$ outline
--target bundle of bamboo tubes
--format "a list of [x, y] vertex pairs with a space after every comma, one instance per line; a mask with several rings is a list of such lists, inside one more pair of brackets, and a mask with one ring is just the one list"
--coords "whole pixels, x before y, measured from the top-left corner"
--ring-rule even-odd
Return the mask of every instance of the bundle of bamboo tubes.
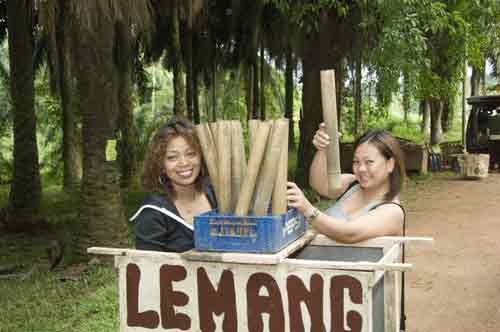
[[219, 214], [226, 214], [233, 213], [238, 216], [253, 215], [266, 215], [271, 201], [272, 203], [272, 215], [284, 214], [287, 208], [286, 195], [288, 152], [288, 119], [278, 119], [265, 121], [249, 120], [249, 156], [247, 161], [244, 145], [242, 127], [240, 121], [223, 120], [208, 124], [204, 123], [195, 126], [202, 147], [202, 151], [215, 192], [219, 207]]

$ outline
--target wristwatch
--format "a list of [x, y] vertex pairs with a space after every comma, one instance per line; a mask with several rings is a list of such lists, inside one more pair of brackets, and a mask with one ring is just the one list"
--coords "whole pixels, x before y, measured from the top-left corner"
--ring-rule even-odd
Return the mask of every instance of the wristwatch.
[[306, 219], [309, 223], [313, 221], [319, 214], [319, 210], [317, 208], [313, 207], [311, 212], [307, 215], [305, 215]]

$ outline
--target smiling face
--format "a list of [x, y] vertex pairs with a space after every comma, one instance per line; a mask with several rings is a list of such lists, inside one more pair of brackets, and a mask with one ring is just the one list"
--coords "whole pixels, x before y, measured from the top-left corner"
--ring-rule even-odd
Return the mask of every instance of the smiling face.
[[394, 168], [394, 158], [387, 159], [382, 155], [377, 147], [369, 142], [361, 144], [355, 150], [353, 161], [353, 172], [362, 189], [376, 189], [382, 186], [389, 185], [389, 176]]
[[194, 185], [195, 181], [200, 173], [201, 169], [201, 156], [199, 152], [191, 146], [185, 138], [181, 136], [178, 136], [171, 139], [168, 144], [166, 150], [164, 162], [164, 169], [167, 176], [171, 181], [174, 190], [180, 187], [184, 187]]

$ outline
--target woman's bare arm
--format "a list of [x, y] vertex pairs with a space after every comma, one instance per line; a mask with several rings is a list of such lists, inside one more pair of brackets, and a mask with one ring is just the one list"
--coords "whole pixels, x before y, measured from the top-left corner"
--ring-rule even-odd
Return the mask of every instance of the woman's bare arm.
[[[317, 216], [310, 221], [313, 226], [321, 233], [337, 241], [347, 243], [356, 243], [371, 238], [383, 236], [400, 235], [402, 231], [404, 219], [404, 212], [397, 204], [384, 204], [366, 214], [353, 219], [354, 220], [347, 221], [330, 216], [318, 211]], [[288, 184], [287, 197], [289, 206], [293, 207], [306, 216], [311, 216], [313, 211], [317, 210], [307, 199], [295, 183], [289, 182]]]

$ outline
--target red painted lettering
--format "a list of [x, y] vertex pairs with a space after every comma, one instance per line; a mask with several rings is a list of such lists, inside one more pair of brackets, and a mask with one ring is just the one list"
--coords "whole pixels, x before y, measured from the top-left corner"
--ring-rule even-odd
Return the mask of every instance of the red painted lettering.
[[224, 318], [222, 326], [223, 331], [237, 331], [237, 324], [236, 301], [234, 279], [232, 271], [228, 270], [224, 270], [220, 278], [218, 290], [216, 290], [210, 281], [206, 271], [203, 267], [197, 270], [198, 299], [200, 323], [200, 329], [204, 332], [211, 332], [215, 331], [216, 327], [213, 317], [213, 313], [220, 315], [224, 312]]
[[183, 266], [167, 265], [163, 265], [160, 270], [160, 302], [162, 325], [163, 329], [173, 329], [175, 328], [183, 330], [189, 330], [191, 326], [191, 319], [185, 314], [179, 313], [175, 313], [174, 306], [185, 306], [189, 301], [189, 297], [185, 293], [176, 291], [173, 290], [172, 281], [180, 281], [185, 279], [187, 274], [186, 270]]
[[360, 332], [362, 327], [362, 317], [360, 313], [352, 310], [347, 313], [347, 325], [350, 330], [344, 330], [344, 289], [348, 289], [349, 291], [351, 302], [358, 304], [362, 304], [362, 285], [357, 279], [347, 275], [342, 275], [340, 276], [336, 276], [331, 279], [330, 297], [331, 301], [331, 330], [338, 332]]
[[290, 327], [290, 331], [295, 332], [301, 332], [305, 331], [301, 309], [301, 304], [303, 301], [306, 305], [310, 315], [311, 327], [311, 332], [325, 332], [325, 326], [323, 320], [323, 291], [324, 283], [322, 277], [318, 274], [313, 274], [310, 279], [310, 291], [306, 288], [302, 279], [294, 275], [290, 275], [287, 279], [288, 306], [289, 310]]
[[139, 291], [140, 275], [140, 268], [135, 264], [131, 263], [127, 265], [126, 276], [126, 287], [127, 309], [127, 322], [128, 326], [137, 327], [141, 327], [153, 329], [159, 326], [159, 316], [157, 312], [151, 310], [143, 312], [138, 312]]
[[[248, 328], [250, 332], [263, 331], [263, 323], [261, 315], [263, 313], [270, 313], [269, 330], [275, 332], [284, 332], [284, 313], [280, 290], [275, 280], [271, 275], [264, 273], [256, 273], [251, 275], [247, 284], [247, 301], [248, 323]], [[259, 290], [263, 287], [267, 289], [269, 296], [259, 296]]]

